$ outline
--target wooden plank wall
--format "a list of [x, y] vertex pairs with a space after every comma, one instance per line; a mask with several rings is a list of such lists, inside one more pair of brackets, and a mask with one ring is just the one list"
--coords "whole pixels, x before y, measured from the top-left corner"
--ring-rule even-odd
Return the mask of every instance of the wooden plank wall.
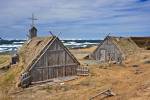
[[31, 71], [30, 74], [31, 72], [32, 81], [34, 82], [43, 81], [53, 78], [68, 76], [76, 75], [77, 74], [76, 70], [78, 66], [78, 64], [74, 62], [74, 61], [70, 56], [64, 49], [63, 46], [61, 46], [58, 40], [54, 42], [42, 57], [37, 63]]
[[112, 43], [114, 42], [110, 41], [112, 40], [106, 39], [103, 43], [98, 49], [95, 53], [92, 54], [92, 57], [96, 60], [100, 60], [101, 58], [101, 53], [100, 55], [101, 50], [106, 50], [105, 55], [105, 61], [103, 62], [105, 62], [109, 61], [110, 57], [113, 61], [117, 61], [119, 59], [117, 58], [122, 58], [121, 53], [115, 44]]

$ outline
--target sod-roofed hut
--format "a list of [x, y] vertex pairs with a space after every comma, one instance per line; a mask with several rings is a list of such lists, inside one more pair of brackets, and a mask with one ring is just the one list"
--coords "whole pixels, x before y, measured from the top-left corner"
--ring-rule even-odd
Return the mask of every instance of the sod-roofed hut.
[[93, 53], [92, 52], [89, 56], [90, 59], [100, 60], [102, 62], [117, 61], [115, 62], [121, 63], [123, 59], [125, 59], [128, 55], [132, 54], [137, 51], [138, 47], [137, 46], [132, 40], [133, 39], [122, 37], [118, 37], [108, 36], [103, 40], [104, 41], [100, 43]]
[[21, 77], [21, 84], [26, 86], [28, 84], [33, 83], [37, 83], [45, 81], [49, 81], [51, 79], [55, 78], [68, 76], [72, 76], [77, 74], [76, 70], [77, 68], [80, 64], [74, 56], [69, 51], [63, 44], [59, 39], [59, 38], [55, 36], [50, 36], [52, 37], [35, 37], [30, 40], [26, 43], [24, 44], [20, 51], [21, 59], [22, 57], [22, 62], [24, 62], [24, 70]]

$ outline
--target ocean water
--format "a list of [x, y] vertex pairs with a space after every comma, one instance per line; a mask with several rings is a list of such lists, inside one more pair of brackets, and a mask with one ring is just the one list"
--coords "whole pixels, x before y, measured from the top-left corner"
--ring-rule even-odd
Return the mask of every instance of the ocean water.
[[[98, 44], [102, 41], [100, 40], [62, 40], [63, 43], [66, 47], [75, 49], [80, 48], [84, 48], [93, 46]], [[18, 41], [14, 40], [9, 41], [5, 40], [5, 42], [0, 41], [0, 53], [7, 52], [14, 52], [18, 50], [23, 44], [25, 41], [26, 40], [16, 40]]]

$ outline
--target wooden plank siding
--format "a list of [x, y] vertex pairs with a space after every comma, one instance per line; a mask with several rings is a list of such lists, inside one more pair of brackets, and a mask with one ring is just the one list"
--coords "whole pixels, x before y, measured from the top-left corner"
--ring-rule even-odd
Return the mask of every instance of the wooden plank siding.
[[30, 72], [32, 80], [32, 82], [35, 82], [48, 80], [54, 78], [68, 76], [76, 75], [77, 74], [76, 70], [79, 65], [79, 64], [75, 62], [72, 58], [66, 51], [62, 45], [61, 45], [59, 40], [55, 39], [57, 40], [53, 42], [53, 43], [48, 49], [38, 62], [35, 64], [33, 68]]
[[109, 60], [114, 61], [118, 61], [118, 58], [122, 58], [122, 55], [120, 51], [116, 45], [110, 40], [112, 39], [107, 38], [109, 39], [104, 40], [102, 44], [96, 49], [96, 51], [91, 54], [91, 57], [96, 60], [100, 60], [102, 62], [108, 62]]

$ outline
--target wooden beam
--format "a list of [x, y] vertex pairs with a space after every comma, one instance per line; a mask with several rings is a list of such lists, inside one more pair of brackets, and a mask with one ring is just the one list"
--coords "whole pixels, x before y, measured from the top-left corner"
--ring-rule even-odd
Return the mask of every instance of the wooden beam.
[[48, 52], [63, 52], [65, 50], [62, 49], [60, 50], [48, 50]]
[[31, 84], [40, 84], [49, 82], [53, 82], [53, 79], [49, 79], [47, 80], [34, 82], [31, 82]]
[[76, 66], [78, 65], [74, 63], [74, 64], [61, 65], [56, 65], [50, 66], [40, 67], [36, 67], [37, 69], [50, 68], [59, 67], [72, 66]]
[[92, 100], [103, 94], [104, 95], [107, 97], [113, 96], [117, 95], [110, 90], [111, 89], [106, 89], [108, 90], [105, 90], [90, 98], [89, 100]]

